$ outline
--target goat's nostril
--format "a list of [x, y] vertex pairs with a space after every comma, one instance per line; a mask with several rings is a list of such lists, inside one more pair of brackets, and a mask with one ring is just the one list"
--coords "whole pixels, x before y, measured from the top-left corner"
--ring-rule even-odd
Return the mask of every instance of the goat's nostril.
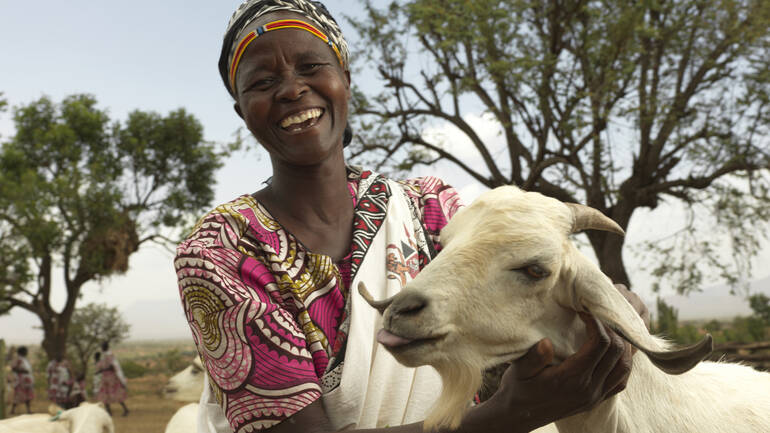
[[420, 294], [412, 294], [403, 297], [390, 306], [394, 314], [403, 315], [413, 315], [418, 313], [424, 309], [428, 304], [428, 299]]

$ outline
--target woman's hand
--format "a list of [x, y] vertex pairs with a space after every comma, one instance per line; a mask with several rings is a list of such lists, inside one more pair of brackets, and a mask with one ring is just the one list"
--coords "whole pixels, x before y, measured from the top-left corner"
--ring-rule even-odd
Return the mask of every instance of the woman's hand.
[[547, 339], [543, 339], [530, 349], [528, 353], [513, 363], [504, 374], [499, 389], [489, 400], [478, 407], [478, 412], [470, 417], [486, 420], [487, 431], [512, 431], [527, 432], [552, 422], [592, 408], [600, 402], [624, 389], [631, 367], [631, 355], [630, 346], [592, 316], [581, 314], [580, 316], [587, 328], [587, 340], [577, 352], [559, 364], [552, 365], [554, 353], [552, 343]]
[[[551, 341], [545, 338], [531, 348], [527, 354], [514, 362], [504, 373], [498, 390], [488, 403], [493, 406], [492, 410], [506, 410], [514, 418], [507, 421], [522, 427], [519, 431], [527, 431], [592, 408], [597, 404], [625, 389], [631, 369], [634, 347], [590, 315], [580, 313], [580, 317], [586, 325], [588, 339], [577, 352], [559, 364], [552, 365], [554, 353]], [[623, 285], [616, 285], [617, 289], [635, 309], [649, 328], [650, 312], [640, 298]]]

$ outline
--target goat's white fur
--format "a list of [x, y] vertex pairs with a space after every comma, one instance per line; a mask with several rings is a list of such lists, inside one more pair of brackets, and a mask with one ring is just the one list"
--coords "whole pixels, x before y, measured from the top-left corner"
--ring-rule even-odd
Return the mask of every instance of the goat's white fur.
[[193, 432], [196, 430], [198, 410], [198, 404], [203, 390], [205, 370], [204, 370], [200, 360], [196, 355], [191, 364], [170, 378], [163, 390], [164, 398], [185, 402], [192, 402], [177, 410], [167, 424], [165, 429], [165, 433], [180, 433]]
[[63, 412], [56, 421], [51, 421], [52, 414], [42, 414], [22, 415], [0, 421], [0, 433], [114, 433], [114, 426], [111, 418], [101, 403], [94, 404], [85, 402], [79, 406]]
[[169, 421], [165, 429], [164, 433], [184, 433], [195, 432], [197, 428], [197, 420], [199, 405], [198, 403], [190, 403], [177, 410]]
[[[514, 187], [501, 187], [483, 194], [475, 202], [458, 213], [440, 233], [445, 250], [392, 300], [391, 308], [402, 297], [419, 294], [429, 301], [419, 314], [393, 315], [389, 306], [382, 320], [388, 331], [409, 339], [444, 336], [427, 344], [392, 351], [399, 361], [410, 366], [430, 364], [436, 368], [443, 378], [444, 388], [434, 409], [426, 421], [426, 430], [436, 426], [457, 426], [467, 405], [480, 384], [483, 369], [520, 356], [545, 336], [553, 342], [557, 362], [576, 352], [585, 339], [585, 328], [576, 313], [585, 310], [617, 330], [666, 368], [667, 343], [648, 334], [641, 319], [594, 263], [581, 254], [569, 240], [576, 216], [568, 205], [535, 193], [526, 193]], [[658, 432], [741, 433], [770, 432], [770, 375], [741, 365], [704, 362], [680, 376], [662, 373], [642, 352], [634, 356], [632, 372], [626, 390], [589, 411], [557, 422], [561, 433], [654, 433]], [[708, 349], [704, 343], [692, 355], [682, 355], [690, 364], [671, 368], [680, 372], [688, 370]], [[550, 272], [548, 276], [539, 280], [528, 277], [521, 269], [534, 263]]]

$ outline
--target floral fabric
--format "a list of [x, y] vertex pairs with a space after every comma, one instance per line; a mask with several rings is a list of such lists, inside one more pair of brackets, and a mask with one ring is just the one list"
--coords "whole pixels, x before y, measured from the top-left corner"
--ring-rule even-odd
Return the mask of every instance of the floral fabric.
[[48, 398], [53, 402], [63, 407], [69, 403], [69, 392], [72, 382], [70, 366], [68, 360], [57, 361], [52, 359], [47, 366], [48, 390]]
[[11, 364], [12, 374], [13, 404], [21, 404], [33, 400], [35, 396], [34, 389], [34, 379], [31, 365], [25, 357], [17, 357]]
[[[214, 394], [234, 432], [260, 430], [275, 425], [337, 387], [346, 345], [350, 311], [349, 284], [367, 253], [371, 241], [385, 217], [390, 185], [384, 178], [367, 171], [350, 168], [348, 184], [355, 212], [353, 238], [350, 254], [337, 264], [330, 257], [309, 251], [274, 219], [266, 208], [248, 194], [216, 208], [200, 221], [188, 239], [179, 245], [175, 262], [183, 306]], [[403, 224], [422, 226], [423, 238], [388, 247], [388, 278], [400, 278], [417, 273], [440, 248], [439, 232], [460, 205], [456, 191], [434, 178], [422, 178], [397, 183], [409, 200], [411, 219]]]

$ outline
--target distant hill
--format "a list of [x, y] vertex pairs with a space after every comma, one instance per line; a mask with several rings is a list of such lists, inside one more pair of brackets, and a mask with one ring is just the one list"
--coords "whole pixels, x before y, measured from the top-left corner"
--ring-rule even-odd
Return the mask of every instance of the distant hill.
[[[738, 316], [751, 315], [752, 311], [746, 298], [742, 296], [730, 294], [729, 287], [725, 285], [717, 285], [706, 288], [700, 292], [694, 292], [687, 296], [676, 295], [664, 296], [664, 301], [678, 310], [680, 320], [728, 319]], [[770, 297], [770, 275], [750, 283], [750, 294], [763, 293]], [[655, 310], [655, 299], [646, 301], [653, 303], [649, 307], [654, 314]]]

